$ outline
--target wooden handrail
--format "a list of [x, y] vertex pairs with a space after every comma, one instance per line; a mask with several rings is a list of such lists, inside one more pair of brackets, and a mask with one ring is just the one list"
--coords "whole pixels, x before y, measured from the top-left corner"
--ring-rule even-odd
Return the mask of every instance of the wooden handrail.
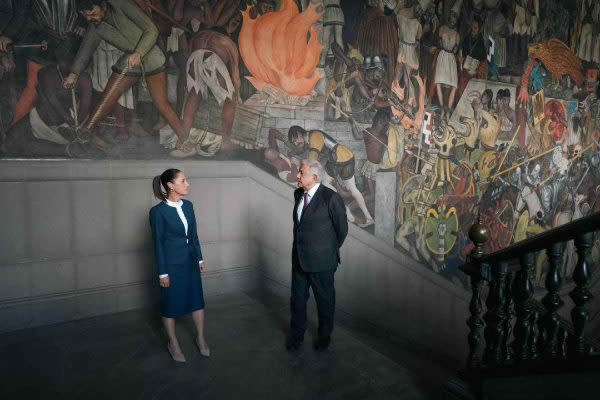
[[553, 244], [563, 242], [574, 239], [576, 235], [600, 230], [600, 212], [599, 212], [549, 230], [500, 250], [493, 253], [483, 255], [478, 262], [485, 263], [507, 261], [519, 258], [522, 254], [534, 252], [546, 249]]
[[[539, 359], [556, 361], [565, 358], [571, 360], [581, 359], [590, 356], [592, 347], [597, 350], [598, 343], [588, 336], [585, 329], [589, 314], [585, 305], [594, 297], [590, 291], [591, 271], [588, 256], [593, 244], [593, 233], [600, 230], [600, 211], [547, 231], [494, 253], [484, 254], [485, 243], [490, 239], [490, 230], [482, 223], [481, 216], [469, 231], [469, 237], [475, 246], [467, 262], [459, 268], [470, 277], [472, 293], [469, 309], [471, 314], [467, 321], [470, 330], [468, 339], [470, 348], [467, 364], [469, 370], [496, 368], [513, 365], [513, 356], [518, 365]], [[574, 287], [568, 294], [574, 304], [571, 310], [571, 323], [561, 317], [559, 311], [565, 304], [561, 292], [562, 280], [563, 244], [573, 239], [577, 260], [572, 276]], [[545, 282], [545, 294], [540, 303], [533, 298], [534, 292], [532, 277], [536, 254], [540, 251], [545, 251], [548, 259]], [[485, 303], [485, 313], [483, 306], [482, 287], [485, 283], [489, 285]]]

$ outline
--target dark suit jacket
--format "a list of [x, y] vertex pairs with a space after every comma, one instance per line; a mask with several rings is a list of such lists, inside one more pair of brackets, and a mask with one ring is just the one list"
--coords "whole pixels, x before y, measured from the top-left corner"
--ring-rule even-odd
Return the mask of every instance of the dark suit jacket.
[[185, 228], [177, 212], [176, 208], [170, 206], [163, 202], [159, 203], [151, 209], [149, 214], [153, 237], [156, 262], [159, 275], [165, 274], [169, 274], [169, 266], [176, 265], [186, 264], [190, 262], [190, 255], [196, 265], [203, 259], [198, 237], [197, 232], [197, 227], [192, 203], [184, 199], [182, 209], [188, 223], [188, 233], [186, 237]]
[[339, 250], [345, 239], [348, 229], [346, 210], [342, 199], [339, 194], [321, 184], [310, 201], [308, 206], [301, 216], [301, 220], [297, 221], [297, 209], [304, 191], [301, 187], [294, 192], [295, 203], [293, 214], [294, 227], [293, 231], [294, 237], [292, 255], [292, 262], [294, 267], [299, 267], [306, 272], [318, 272], [336, 269], [340, 261]]

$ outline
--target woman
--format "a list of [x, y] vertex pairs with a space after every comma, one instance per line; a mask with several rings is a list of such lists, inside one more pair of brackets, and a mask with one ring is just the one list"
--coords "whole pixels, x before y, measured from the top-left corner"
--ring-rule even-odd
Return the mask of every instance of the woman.
[[[452, 109], [458, 85], [458, 76], [456, 58], [456, 54], [460, 40], [459, 35], [455, 28], [458, 18], [457, 14], [453, 11], [449, 11], [446, 25], [440, 27], [438, 35], [441, 49], [437, 57], [434, 81], [437, 88], [437, 95], [440, 106], [442, 109], [442, 118], [449, 117], [450, 110]], [[443, 86], [451, 88], [447, 103], [444, 101], [443, 90]]]
[[189, 184], [183, 172], [176, 169], [168, 169], [153, 179], [154, 196], [162, 201], [150, 210], [150, 218], [161, 289], [163, 323], [169, 339], [168, 350], [174, 360], [180, 362], [186, 361], [175, 334], [175, 318], [191, 313], [196, 329], [196, 343], [204, 357], [210, 357], [210, 351], [204, 336], [204, 300], [200, 272], [206, 270], [206, 263], [203, 259], [197, 233], [197, 229], [192, 202], [182, 199], [188, 192]]

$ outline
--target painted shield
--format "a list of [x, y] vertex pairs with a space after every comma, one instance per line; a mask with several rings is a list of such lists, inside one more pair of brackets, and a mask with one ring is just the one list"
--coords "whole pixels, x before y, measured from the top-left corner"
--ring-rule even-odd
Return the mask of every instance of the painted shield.
[[447, 210], [443, 210], [440, 212], [433, 208], [427, 209], [426, 219], [424, 225], [424, 238], [428, 249], [433, 253], [437, 255], [445, 255], [450, 252], [457, 242], [457, 238], [459, 227], [456, 207], [452, 207]]

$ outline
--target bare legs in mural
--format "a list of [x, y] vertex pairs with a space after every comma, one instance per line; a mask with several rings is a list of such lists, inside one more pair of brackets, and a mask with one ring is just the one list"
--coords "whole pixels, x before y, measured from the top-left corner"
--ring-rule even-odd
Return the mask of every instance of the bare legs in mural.
[[[457, 15], [454, 11], [449, 11], [447, 24], [440, 27], [438, 35], [440, 48], [437, 59], [435, 76], [434, 81], [436, 85], [437, 95], [438, 101], [442, 110], [442, 117], [449, 117], [449, 113], [454, 104], [455, 97], [458, 85], [458, 78], [456, 56], [460, 41], [460, 37], [455, 28], [457, 23]], [[448, 87], [450, 91], [447, 102], [443, 94], [443, 87]]]
[[[223, 108], [221, 113], [222, 123], [222, 134], [223, 138], [222, 149], [232, 149], [231, 134], [235, 113], [236, 104], [241, 102], [239, 92], [241, 84], [239, 70], [239, 54], [235, 43], [226, 35], [212, 31], [201, 31], [194, 36], [191, 42], [191, 53], [186, 66], [187, 97], [184, 105], [183, 120], [184, 128], [188, 131], [192, 128], [196, 114], [203, 100], [207, 96], [209, 91]], [[190, 148], [181, 152], [176, 156], [183, 157], [195, 154], [194, 149]]]
[[352, 131], [354, 139], [360, 139], [364, 140], [365, 147], [366, 151], [367, 159], [361, 168], [361, 173], [365, 178], [371, 195], [375, 197], [376, 174], [380, 167], [388, 142], [388, 132], [390, 125], [391, 113], [389, 108], [383, 108], [378, 110], [373, 119], [372, 126], [365, 130], [359, 127], [356, 122], [351, 117], [350, 121], [352, 125]]
[[[140, 8], [131, 2], [115, 3], [111, 8], [104, 8], [96, 4], [91, 4], [82, 3], [80, 13], [94, 28], [87, 31], [79, 51], [72, 65], [70, 74], [65, 78], [64, 83], [65, 88], [71, 88], [76, 84], [78, 77], [89, 62], [93, 52], [102, 39], [116, 48], [126, 53], [114, 66], [114, 71], [108, 80], [102, 100], [80, 130], [83, 136], [88, 137], [91, 147], [103, 153], [110, 153], [114, 152], [114, 147], [109, 145], [96, 135], [96, 129], [99, 123], [112, 111], [120, 96], [133, 86], [143, 74], [153, 102], [161, 115], [165, 118], [179, 139], [179, 147], [183, 145], [188, 136], [188, 132], [183, 129], [183, 125], [168, 101], [167, 94], [167, 77], [164, 71], [165, 61], [164, 55], [157, 45], [158, 30], [156, 26]], [[135, 48], [132, 53], [118, 38], [129, 35], [131, 31], [141, 32], [139, 42], [142, 49]], [[101, 24], [107, 17], [118, 20], [117, 28], [109, 24]], [[143, 49], [145, 55], [143, 59], [140, 53]]]
[[395, 76], [395, 80], [399, 82], [403, 82], [402, 86], [408, 88], [408, 93], [409, 103], [416, 103], [415, 90], [410, 79], [413, 70], [419, 70], [419, 55], [418, 48], [420, 39], [422, 35], [422, 27], [417, 17], [415, 10], [417, 6], [411, 1], [405, 2], [405, 7], [401, 8], [403, 2], [399, 1], [394, 10], [398, 22], [399, 42], [399, 46]]
[[321, 0], [324, 8], [323, 21], [323, 36], [322, 43], [324, 47], [321, 55], [320, 66], [324, 66], [326, 62], [326, 58], [332, 54], [331, 45], [335, 43], [344, 49], [344, 43], [342, 37], [342, 33], [345, 21], [343, 12], [340, 6], [340, 0]]

